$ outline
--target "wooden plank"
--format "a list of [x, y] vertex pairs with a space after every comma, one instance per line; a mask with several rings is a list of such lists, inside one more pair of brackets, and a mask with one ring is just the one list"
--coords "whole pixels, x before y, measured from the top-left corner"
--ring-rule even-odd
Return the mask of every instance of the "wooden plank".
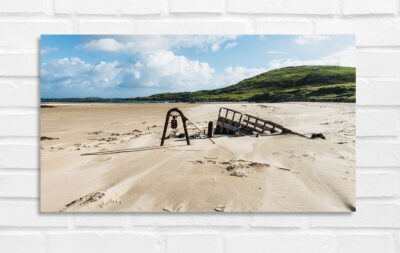
[[278, 124], [270, 121], [259, 118], [258, 117], [246, 114], [244, 115], [249, 116], [252, 118], [257, 119], [264, 122], [264, 121], [268, 124], [272, 126], [275, 126], [277, 128], [289, 130], [287, 129], [281, 125]]
[[[272, 129], [274, 129], [274, 126], [270, 127], [263, 125], [253, 122], [249, 121], [248, 123], [252, 125], [253, 125], [253, 126], [256, 131], [256, 127], [260, 128], [261, 129], [265, 129], [271, 132], [272, 133], [277, 132], [277, 131]], [[244, 120], [244, 122], [247, 122], [247, 120]], [[279, 129], [282, 131], [283, 133], [283, 129]]]
[[[241, 130], [245, 132], [251, 132], [249, 133], [255, 132], [263, 134], [265, 131], [269, 131], [271, 134], [280, 132], [281, 133], [290, 133], [291, 131], [276, 123], [266, 120], [262, 119], [258, 117], [247, 114], [244, 114], [235, 110], [223, 107], [221, 107], [218, 115], [217, 126], [220, 126], [220, 134], [224, 129], [236, 132]], [[228, 119], [229, 112], [233, 112], [232, 119]], [[222, 110], [226, 110], [225, 117], [221, 116]], [[239, 121], [235, 121], [236, 114], [240, 115]], [[247, 119], [243, 117], [244, 115]], [[255, 120], [255, 122], [252, 121]]]
[[243, 114], [241, 112], [231, 109], [223, 107], [220, 108], [224, 109], [228, 111], [231, 111], [239, 114]]

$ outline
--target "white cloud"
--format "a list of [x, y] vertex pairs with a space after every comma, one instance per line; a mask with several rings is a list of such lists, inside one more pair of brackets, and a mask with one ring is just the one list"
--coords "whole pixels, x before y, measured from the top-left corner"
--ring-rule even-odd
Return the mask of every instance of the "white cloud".
[[236, 46], [237, 46], [237, 42], [233, 41], [235, 42], [230, 42], [225, 45], [224, 49], [227, 50]]
[[320, 58], [311, 60], [299, 60], [290, 58], [282, 59], [275, 59], [270, 61], [269, 64], [270, 68], [273, 69], [289, 66], [313, 65], [332, 65], [347, 66], [351, 66], [355, 67], [355, 47], [349, 47], [348, 48]]
[[114, 85], [121, 71], [119, 68], [119, 64], [117, 61], [106, 63], [108, 62], [101, 62], [95, 65], [87, 63], [76, 57], [66, 58], [51, 61], [42, 65], [41, 74], [42, 84], [46, 86], [54, 86], [54, 88], [78, 88], [76, 89], [92, 88], [109, 87]]
[[171, 51], [163, 50], [157, 52], [145, 55], [141, 60], [134, 63], [121, 64], [117, 61], [111, 62], [105, 62], [103, 61], [98, 64], [91, 64], [84, 61], [79, 58], [66, 58], [55, 60], [42, 64], [42, 73], [41, 71], [42, 83], [45, 86], [52, 86], [55, 88], [83, 89], [110, 88], [133, 88], [138, 87], [153, 88], [157, 88], [161, 90], [196, 90], [210, 87], [210, 84], [215, 84], [211, 80], [215, 71], [208, 64], [208, 63], [190, 60], [183, 56], [177, 56]]
[[191, 35], [171, 36], [167, 35], [161, 36], [149, 36], [144, 35], [140, 36], [126, 36], [122, 37], [116, 36], [97, 39], [92, 40], [84, 44], [77, 46], [77, 48], [89, 51], [101, 51], [112, 52], [137, 53], [144, 54], [162, 50], [169, 50], [173, 48], [179, 48], [192, 47], [204, 50], [218, 51], [223, 43], [236, 39], [236, 36], [223, 36], [211, 35], [207, 36], [201, 35]]
[[216, 43], [212, 44], [211, 48], [213, 52], [218, 51], [220, 47], [220, 44], [219, 43]]
[[93, 40], [81, 46], [84, 49], [90, 51], [98, 51], [117, 52], [122, 51], [128, 49], [134, 45], [130, 43], [126, 44], [120, 43], [117, 41], [111, 38], [103, 38], [105, 39]]
[[248, 68], [240, 66], [232, 67], [232, 66], [224, 69], [224, 72], [215, 78], [217, 80], [214, 82], [218, 83], [218, 87], [214, 87], [216, 88], [221, 87], [225, 87], [239, 82], [244, 79], [249, 78], [267, 71], [269, 70], [265, 68]]
[[100, 90], [102, 94], [112, 94], [116, 91], [126, 90], [123, 96], [127, 97], [136, 95], [127, 92], [134, 89], [149, 90], [153, 90], [152, 93], [165, 92], [191, 91], [224, 87], [234, 84], [242, 80], [267, 71], [267, 69], [261, 68], [229, 67], [225, 69], [222, 73], [216, 74], [214, 69], [204, 62], [190, 60], [183, 56], [178, 56], [169, 50], [161, 50], [156, 52], [147, 54], [139, 60], [135, 62], [124, 64], [117, 61], [109, 62], [101, 62], [97, 64], [88, 63], [77, 57], [54, 60], [42, 64], [41, 81], [43, 90], [64, 90], [77, 96], [86, 96], [84, 94], [91, 96]]
[[[82, 70], [73, 69], [67, 64], [72, 64], [71, 59], [66, 59], [64, 69], [70, 69], [77, 74], [66, 75], [63, 71], [57, 72], [64, 77], [57, 80], [61, 85], [85, 83], [91, 87], [102, 86], [106, 83], [123, 88], [149, 88], [164, 92], [167, 91], [180, 91], [184, 90], [189, 91], [214, 88], [224, 85], [230, 85], [232, 80], [239, 80], [234, 76], [244, 76], [244, 73], [231, 73], [227, 76], [219, 75], [215, 75], [215, 70], [207, 63], [194, 60], [190, 60], [184, 56], [175, 55], [172, 49], [186, 48], [188, 47], [195, 48], [199, 50], [206, 50], [217, 51], [222, 47], [226, 49], [236, 46], [235, 40], [236, 36], [209, 36], [197, 35], [167, 36], [125, 36], [121, 37], [117, 36], [98, 38], [77, 46], [77, 48], [89, 51], [103, 51], [107, 52], [136, 54], [134, 58], [136, 62], [123, 64], [119, 63], [115, 64], [107, 63], [103, 62], [98, 65], [91, 65], [83, 67]], [[43, 66], [44, 80], [56, 80], [56, 68], [63, 66], [58, 62], [52, 62], [47, 66]], [[108, 78], [100, 79], [94, 75], [107, 75], [107, 73], [111, 73]], [[53, 71], [46, 71], [52, 67]], [[81, 65], [87, 64], [82, 62]], [[102, 72], [98, 73], [101, 68]]]
[[295, 42], [295, 43], [300, 45], [313, 44], [318, 43], [318, 42], [330, 39], [330, 37], [325, 35], [303, 35], [296, 37]]
[[142, 83], [147, 86], [154, 86], [165, 89], [181, 90], [179, 89], [189, 90], [202, 89], [209, 85], [209, 82], [215, 70], [208, 65], [208, 63], [190, 60], [183, 56], [177, 56], [171, 51], [166, 50], [162, 51], [158, 51], [153, 54], [150, 54], [144, 58], [146, 65], [142, 69], [145, 78]]
[[266, 52], [268, 53], [266, 54], [284, 54], [287, 52], [281, 51], [277, 51], [271, 50]]
[[41, 52], [42, 55], [58, 51], [58, 47], [49, 47], [42, 49]]

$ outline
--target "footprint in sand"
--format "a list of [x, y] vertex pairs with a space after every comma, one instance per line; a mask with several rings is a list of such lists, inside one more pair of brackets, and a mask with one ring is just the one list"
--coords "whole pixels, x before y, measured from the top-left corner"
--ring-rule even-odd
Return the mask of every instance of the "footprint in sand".
[[194, 161], [190, 161], [194, 164], [204, 164], [205, 162], [201, 160], [198, 160]]
[[104, 132], [100, 130], [100, 131], [89, 132], [88, 135], [98, 135]]
[[118, 139], [115, 137], [109, 137], [106, 141], [108, 142], [115, 141]]

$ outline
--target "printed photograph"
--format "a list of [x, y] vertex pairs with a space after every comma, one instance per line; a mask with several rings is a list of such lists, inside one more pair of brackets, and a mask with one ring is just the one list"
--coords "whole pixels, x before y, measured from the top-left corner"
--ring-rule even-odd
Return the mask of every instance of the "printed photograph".
[[356, 132], [356, 64], [355, 35], [42, 35], [40, 43], [41, 60], [40, 65], [40, 212], [297, 212], [356, 212], [356, 159], [355, 154]]

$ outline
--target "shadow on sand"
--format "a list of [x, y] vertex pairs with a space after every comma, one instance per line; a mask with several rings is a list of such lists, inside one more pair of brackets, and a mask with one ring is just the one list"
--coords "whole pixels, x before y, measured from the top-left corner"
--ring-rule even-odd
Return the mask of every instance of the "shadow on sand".
[[167, 147], [157, 146], [150, 146], [148, 147], [134, 148], [126, 149], [114, 150], [95, 152], [91, 153], [87, 153], [81, 154], [81, 156], [96, 155], [101, 155], [114, 154], [125, 153], [134, 152], [145, 151], [149, 151], [159, 149], [163, 149]]
[[100, 152], [87, 153], [81, 154], [81, 156], [100, 155], [118, 154], [122, 153], [126, 153], [144, 151], [149, 151], [159, 149], [166, 149], [178, 151], [204, 151], [202, 150], [191, 149], [185, 150], [179, 149], [175, 149], [173, 148], [187, 147], [187, 145], [179, 145], [175, 146], [152, 146], [136, 148], [124, 149], [116, 150], [98, 151]]

